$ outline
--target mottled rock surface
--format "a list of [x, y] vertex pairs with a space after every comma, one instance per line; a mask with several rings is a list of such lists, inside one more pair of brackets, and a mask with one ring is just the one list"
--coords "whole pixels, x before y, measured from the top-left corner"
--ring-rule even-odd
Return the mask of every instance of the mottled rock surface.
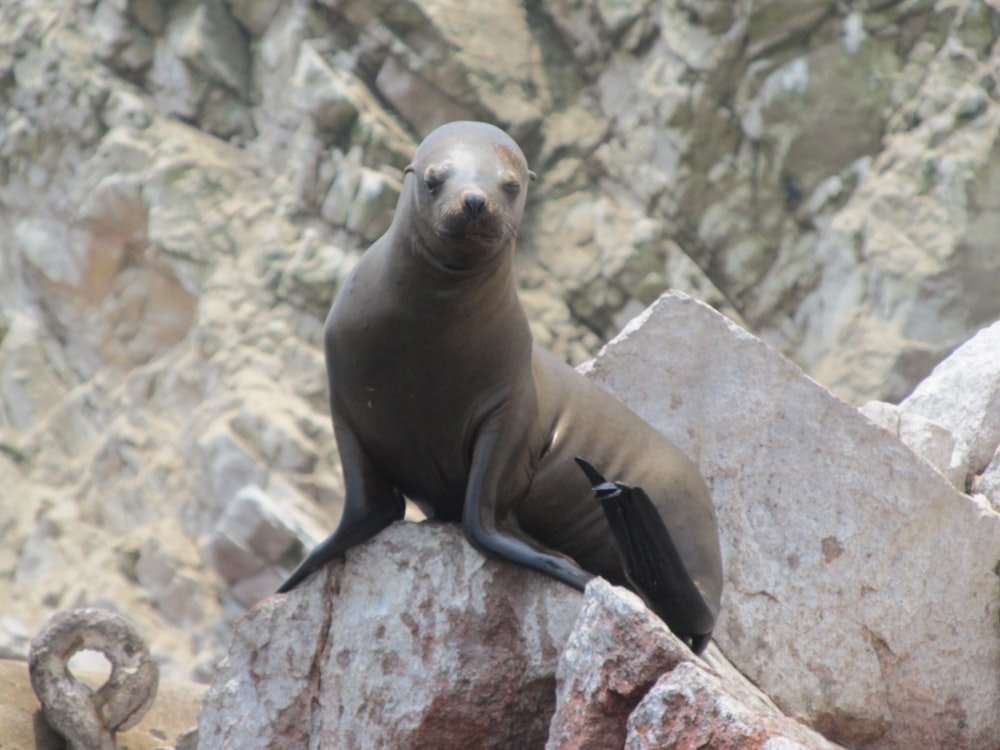
[[1000, 730], [1000, 582], [995, 569], [1000, 556], [1000, 516], [981, 498], [964, 495], [895, 437], [822, 388], [769, 347], [694, 299], [675, 293], [663, 297], [612, 341], [590, 367], [588, 373], [696, 458], [706, 475], [717, 508], [726, 574], [722, 615], [714, 636], [723, 652], [785, 711], [847, 746], [879, 748], [934, 746], [970, 748], [997, 747]]
[[293, 592], [265, 600], [238, 622], [229, 654], [206, 697], [199, 724], [200, 747], [283, 748], [329, 747], [456, 748], [535, 748], [543, 746], [555, 698], [555, 667], [581, 606], [581, 594], [539, 574], [485, 557], [465, 542], [457, 525], [403, 523], [383, 531], [376, 539], [349, 552], [345, 564], [329, 566]]
[[803, 725], [783, 715], [766, 696], [732, 666], [712, 643], [702, 659], [695, 657], [633, 593], [597, 579], [587, 586], [585, 603], [559, 661], [556, 705], [545, 750], [601, 750], [612, 748], [708, 747], [717, 749], [779, 747], [827, 750], [837, 747]]
[[[456, 525], [401, 523], [348, 553], [345, 563], [327, 567], [297, 590], [262, 601], [238, 622], [229, 654], [209, 691], [199, 721], [199, 747], [284, 748], [332, 747], [472, 749], [564, 748], [665, 747], [658, 738], [669, 736], [681, 746], [758, 748], [780, 740], [808, 750], [833, 750], [836, 746], [782, 713], [712, 646], [705, 662], [694, 656], [634, 594], [596, 578], [583, 595], [550, 578], [481, 555], [464, 538]], [[692, 697], [686, 712], [677, 709], [684, 696]]]
[[585, 604], [559, 660], [556, 709], [550, 726], [546, 750], [593, 750], [620, 746], [624, 743], [626, 722], [638, 703], [661, 675], [693, 657], [689, 649], [675, 638], [635, 594], [615, 588], [600, 578], [588, 584]]

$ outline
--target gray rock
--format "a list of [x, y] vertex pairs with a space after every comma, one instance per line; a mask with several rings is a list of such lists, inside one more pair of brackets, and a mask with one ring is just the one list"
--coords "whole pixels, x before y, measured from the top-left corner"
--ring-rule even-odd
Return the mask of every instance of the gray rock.
[[227, 0], [227, 4], [235, 18], [252, 34], [256, 36], [262, 33], [272, 21], [281, 3], [281, 0]]
[[860, 408], [861, 413], [893, 434], [918, 455], [925, 459], [957, 489], [965, 493], [970, 477], [969, 448], [965, 441], [938, 424], [903, 409], [899, 406], [883, 402], [871, 401]]
[[13, 317], [0, 344], [0, 426], [10, 427], [19, 431], [25, 431], [38, 425], [42, 418], [65, 393], [67, 388], [54, 371], [36, 321], [24, 316], [18, 315]]
[[302, 544], [298, 533], [285, 519], [284, 515], [263, 490], [252, 484], [240, 490], [227, 506], [204, 547], [205, 560], [230, 584], [242, 582], [238, 592], [234, 589], [237, 599], [249, 606], [275, 590], [280, 583], [280, 574], [268, 567], [279, 562], [290, 553], [301, 550]]
[[980, 474], [988, 464], [1000, 445], [1000, 321], [983, 329], [935, 368], [899, 406], [903, 412], [919, 415], [942, 425], [969, 445], [972, 474]]
[[991, 462], [982, 473], [976, 479], [973, 486], [974, 491], [985, 495], [995, 510], [1000, 511], [1000, 451], [998, 451]]
[[[815, 383], [765, 345], [703, 305], [680, 294], [668, 294], [626, 328], [590, 367], [588, 373], [666, 434], [697, 460], [710, 485], [719, 517], [726, 577], [723, 610], [715, 638], [726, 655], [793, 717], [808, 720], [834, 740], [859, 747], [900, 748], [923, 744], [968, 748], [992, 747], [1000, 728], [1000, 686], [995, 673], [1000, 651], [995, 625], [1000, 608], [995, 563], [1000, 557], [1000, 516], [975, 498], [964, 496], [900, 442]], [[957, 664], [956, 654], [977, 654]]]

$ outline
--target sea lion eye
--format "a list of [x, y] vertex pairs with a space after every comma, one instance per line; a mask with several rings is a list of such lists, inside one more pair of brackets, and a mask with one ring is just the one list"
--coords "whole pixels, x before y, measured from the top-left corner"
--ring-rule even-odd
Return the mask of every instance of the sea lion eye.
[[424, 184], [427, 190], [432, 193], [436, 191], [445, 181], [448, 177], [448, 173], [446, 169], [442, 167], [432, 165], [425, 170], [424, 177]]
[[511, 195], [515, 195], [521, 190], [521, 183], [517, 176], [513, 172], [508, 172], [501, 177], [501, 184], [503, 189]]

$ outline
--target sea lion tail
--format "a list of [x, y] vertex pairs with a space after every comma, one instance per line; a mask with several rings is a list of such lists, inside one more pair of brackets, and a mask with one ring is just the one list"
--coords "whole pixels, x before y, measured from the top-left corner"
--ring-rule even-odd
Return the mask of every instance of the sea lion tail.
[[576, 461], [591, 482], [595, 497], [600, 501], [618, 547], [627, 577], [653, 610], [677, 636], [690, 641], [694, 653], [701, 653], [709, 642], [718, 612], [705, 597], [690, 574], [659, 513], [642, 487], [633, 487], [621, 482], [610, 482], [585, 460], [577, 456]]

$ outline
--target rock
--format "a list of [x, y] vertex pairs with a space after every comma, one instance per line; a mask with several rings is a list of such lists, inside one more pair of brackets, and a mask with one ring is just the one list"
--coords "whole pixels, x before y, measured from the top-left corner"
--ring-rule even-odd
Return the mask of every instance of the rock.
[[1000, 510], [1000, 450], [998, 450], [991, 461], [979, 476], [974, 479], [972, 490], [986, 496], [995, 509]]
[[[133, 75], [147, 67], [153, 58], [153, 41], [148, 31], [133, 17], [133, 13], [142, 18], [143, 10], [154, 4], [147, 2], [122, 2], [118, 0], [103, 0], [97, 4], [90, 22], [84, 26], [84, 31], [95, 43], [94, 55], [125, 75]], [[157, 14], [158, 18], [148, 17], [154, 31], [162, 31], [162, 11]]]
[[790, 747], [832, 750], [835, 746], [802, 725], [784, 716], [765, 695], [735, 670], [712, 643], [703, 660], [695, 657], [633, 593], [597, 578], [587, 586], [584, 605], [559, 661], [556, 710], [552, 720], [546, 750], [561, 748], [579, 750], [611, 748], [708, 747], [717, 748], [774, 747], [785, 741]]
[[371, 746], [399, 748], [536, 747], [543, 745], [554, 701], [556, 663], [581, 606], [580, 594], [537, 573], [485, 557], [465, 542], [457, 525], [402, 523], [390, 527], [370, 542], [348, 552], [346, 563], [328, 567], [290, 594], [265, 599], [238, 622], [229, 654], [207, 695], [199, 722], [200, 747], [334, 747]]
[[981, 474], [1000, 446], [1000, 321], [983, 329], [935, 368], [900, 405], [901, 411], [921, 416], [945, 427], [968, 444], [971, 473]]
[[546, 750], [594, 750], [623, 746], [629, 714], [661, 675], [693, 657], [689, 649], [671, 633], [634, 593], [612, 586], [602, 579], [596, 579], [587, 586], [584, 605], [560, 657], [557, 671], [556, 708], [550, 725]]
[[[484, 557], [466, 542], [458, 525], [398, 523], [347, 554], [346, 564], [328, 567], [289, 595], [272, 596], [239, 620], [229, 652], [208, 693], [198, 726], [201, 747], [341, 747], [530, 748], [609, 748], [673, 746], [650, 739], [668, 736], [713, 747], [772, 747], [781, 746], [832, 750], [835, 746], [780, 713], [773, 703], [733, 668], [713, 645], [702, 662], [634, 594], [597, 578], [587, 586], [582, 611], [578, 594], [565, 585], [507, 562]], [[678, 696], [689, 696], [692, 709], [673, 720]], [[703, 744], [707, 736], [725, 739], [721, 744]]]
[[[1000, 685], [995, 676], [1000, 654], [996, 625], [1000, 604], [1000, 581], [993, 570], [1000, 555], [1000, 516], [975, 498], [966, 497], [891, 435], [827, 392], [764, 344], [690, 297], [669, 293], [626, 328], [588, 369], [588, 373], [694, 457], [707, 477], [718, 512], [726, 576], [722, 615], [714, 636], [729, 659], [794, 718], [806, 720], [836, 742], [869, 748], [903, 748], [921, 744], [962, 748], [994, 747], [1000, 728]], [[977, 653], [977, 659], [955, 663], [957, 653]]]
[[750, 706], [735, 698], [721, 679], [695, 661], [685, 661], [659, 680], [647, 694], [629, 719], [625, 750], [649, 750], [671, 747], [712, 748], [716, 750], [832, 750], [837, 747], [802, 725], [766, 706]]
[[29, 318], [18, 315], [14, 317], [0, 342], [0, 417], [0, 426], [7, 426], [23, 431], [37, 425], [46, 412], [54, 406], [67, 389], [52, 365], [51, 350], [47, 351], [46, 341], [39, 335], [38, 324]]
[[[228, 505], [206, 544], [205, 559], [230, 584], [262, 574], [264, 581], [273, 581], [274, 585], [265, 592], [271, 594], [281, 582], [279, 573], [264, 574], [262, 568], [278, 563], [285, 557], [301, 552], [303, 546], [298, 534], [283, 517], [280, 510], [262, 489], [254, 485], [249, 485], [239, 491]], [[245, 600], [250, 590], [258, 591], [260, 585], [244, 584], [246, 591], [238, 598]], [[256, 602], [261, 596], [248, 602], [247, 607]]]
[[969, 448], [965, 441], [938, 424], [903, 409], [896, 405], [873, 401], [860, 408], [861, 413], [893, 434], [918, 455], [925, 459], [957, 489], [965, 493], [969, 478]]
[[262, 33], [273, 19], [282, 0], [230, 0], [227, 4], [234, 17], [252, 34], [256, 36]]

